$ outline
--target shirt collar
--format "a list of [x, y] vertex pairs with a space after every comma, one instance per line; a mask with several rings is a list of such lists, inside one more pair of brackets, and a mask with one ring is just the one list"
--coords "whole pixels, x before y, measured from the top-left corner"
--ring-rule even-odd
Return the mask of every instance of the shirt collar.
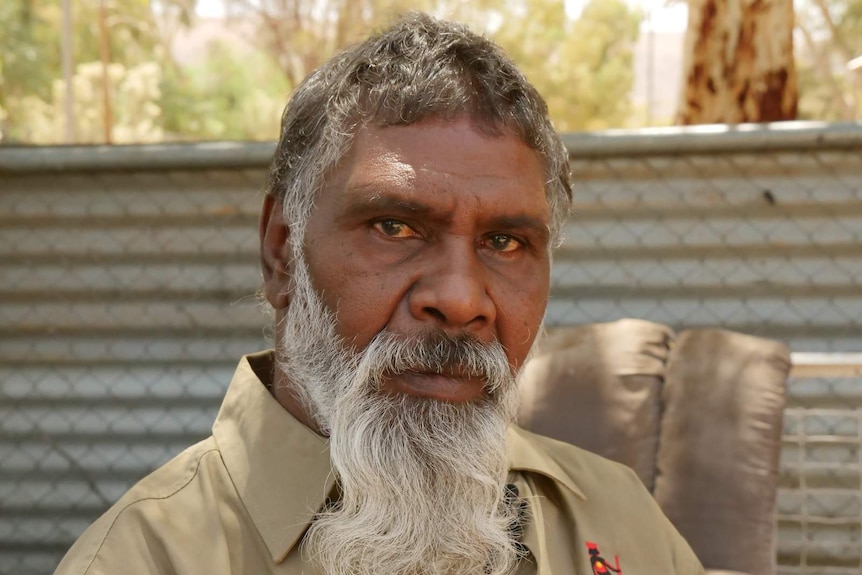
[[288, 413], [270, 394], [258, 374], [272, 374], [273, 353], [269, 351], [245, 356], [239, 363], [213, 427], [213, 434], [227, 469], [242, 502], [276, 563], [280, 563], [301, 539], [316, 512], [321, 509], [335, 482], [331, 465], [327, 440], [310, 430]]
[[554, 440], [533, 434], [513, 424], [508, 430], [507, 442], [510, 470], [537, 473], [545, 476], [564, 486], [574, 493], [579, 499], [586, 500], [586, 497], [572, 478], [579, 475], [578, 463], [570, 458], [557, 458], [553, 453], [560, 453], [560, 450], [550, 450], [545, 447]]

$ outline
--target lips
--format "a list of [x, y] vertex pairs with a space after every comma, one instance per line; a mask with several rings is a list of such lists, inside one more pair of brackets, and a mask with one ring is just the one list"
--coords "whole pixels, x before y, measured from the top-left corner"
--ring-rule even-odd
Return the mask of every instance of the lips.
[[451, 368], [439, 371], [418, 371], [410, 370], [399, 373], [393, 373], [385, 375], [382, 382], [382, 388], [384, 392], [395, 393], [404, 393], [415, 396], [455, 403], [470, 401], [481, 398], [484, 394], [485, 382], [483, 378], [468, 374], [466, 370], [458, 368]]

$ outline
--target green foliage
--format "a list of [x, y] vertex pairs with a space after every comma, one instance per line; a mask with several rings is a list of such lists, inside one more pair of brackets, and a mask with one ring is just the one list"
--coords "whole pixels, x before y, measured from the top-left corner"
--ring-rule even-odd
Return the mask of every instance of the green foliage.
[[440, 3], [433, 0], [225, 0], [236, 22], [251, 21], [255, 24], [254, 44], [276, 61], [291, 85], [298, 85], [306, 75], [319, 66], [338, 50], [361, 39], [372, 30], [384, 25], [405, 10], [430, 10]]
[[525, 0], [523, 17], [506, 18], [494, 37], [508, 51], [547, 100], [552, 118], [560, 131], [591, 130], [623, 126], [632, 112], [629, 97], [633, 83], [633, 50], [642, 17], [640, 13], [631, 9], [621, 0], [591, 0], [584, 8], [580, 18], [574, 20], [567, 18], [563, 0]]
[[271, 58], [260, 52], [241, 52], [227, 44], [218, 42], [210, 44], [203, 62], [186, 70], [171, 68], [163, 86], [164, 128], [178, 139], [206, 140], [211, 139], [256, 140], [278, 138], [281, 112], [291, 88], [285, 76]]
[[[424, 9], [445, 17], [466, 22], [476, 29], [485, 31], [504, 47], [548, 101], [552, 117], [560, 130], [595, 129], [624, 126], [631, 113], [629, 98], [633, 83], [633, 50], [642, 17], [622, 0], [590, 0], [578, 20], [567, 16], [564, 0], [477, 0], [470, 2], [455, 0], [363, 0], [258, 0], [229, 0], [237, 13], [255, 20], [258, 25], [257, 46], [273, 56], [293, 85], [322, 63], [337, 49], [391, 20], [395, 15], [409, 9]], [[332, 17], [323, 21], [312, 17], [312, 6]]]
[[[155, 142], [163, 140], [163, 133], [159, 123], [161, 112], [159, 105], [161, 69], [155, 62], [148, 62], [129, 68], [117, 63], [112, 63], [107, 67], [110, 95], [113, 103], [111, 131], [113, 143]], [[44, 144], [56, 143], [58, 134], [62, 134], [65, 126], [63, 103], [65, 91], [65, 81], [55, 79], [51, 97], [45, 101], [35, 96], [25, 96], [11, 106], [18, 125], [18, 136], [29, 143]], [[103, 113], [103, 67], [101, 62], [89, 62], [78, 65], [72, 80], [75, 89], [74, 114], [76, 121], [77, 142], [84, 144], [102, 143], [105, 131], [105, 117]]]
[[[281, 112], [293, 86], [340, 48], [386, 24], [406, 10], [418, 9], [463, 21], [492, 36], [505, 47], [547, 99], [552, 116], [560, 130], [595, 129], [624, 125], [630, 115], [629, 96], [633, 80], [632, 52], [641, 16], [620, 0], [591, 0], [578, 20], [567, 16], [564, 0], [328, 0], [226, 0], [234, 17], [227, 26], [252, 28], [246, 43], [229, 39], [211, 44], [192, 64], [180, 65], [170, 56], [170, 44], [183, 27], [193, 23], [195, 0], [105, 0], [110, 76], [108, 81], [114, 141], [152, 141], [158, 139], [268, 139], [277, 137]], [[60, 59], [62, 13], [59, 0], [0, 0], [0, 28], [3, 32], [0, 54], [0, 142], [58, 142], [63, 134], [65, 86]], [[101, 61], [100, 1], [73, 1], [75, 119], [79, 142], [102, 142], [106, 112], [103, 102], [104, 77]]]
[[[5, 110], [5, 121], [0, 126], [0, 142], [57, 142], [62, 135], [61, 120], [63, 82], [60, 57], [62, 13], [59, 0], [8, 0], [0, 3], [0, 28], [3, 32], [3, 45], [0, 51], [0, 110]], [[149, 0], [105, 1], [105, 21], [108, 31], [108, 48], [110, 63], [119, 65], [123, 75], [130, 70], [147, 70], [150, 75], [168, 63], [167, 53], [161, 44]], [[76, 123], [82, 124], [81, 142], [91, 142], [89, 115], [102, 113], [101, 98], [91, 98], [90, 90], [100, 89], [103, 79], [89, 63], [100, 61], [100, 2], [94, 1], [73, 2], [73, 57], [77, 72], [74, 85], [82, 88], [81, 102], [76, 104]], [[109, 87], [121, 111], [124, 102], [141, 96], [123, 92], [124, 89], [152, 91], [133, 81], [127, 85], [117, 84], [116, 77]]]
[[56, 48], [59, 44], [60, 11], [58, 6], [44, 3], [31, 2], [27, 0], [7, 0], [0, 3], [0, 72], [0, 108], [7, 108], [10, 100], [27, 95], [35, 95], [45, 98], [50, 97], [52, 80], [59, 75], [60, 64], [59, 52]]

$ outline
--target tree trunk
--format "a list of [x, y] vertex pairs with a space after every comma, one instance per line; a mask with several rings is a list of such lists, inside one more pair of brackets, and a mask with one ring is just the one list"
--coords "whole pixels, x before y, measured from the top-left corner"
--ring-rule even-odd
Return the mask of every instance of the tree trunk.
[[766, 122], [796, 119], [798, 95], [792, 37], [794, 16], [792, 0], [689, 0], [688, 28], [685, 41], [684, 82], [677, 118], [679, 124]]

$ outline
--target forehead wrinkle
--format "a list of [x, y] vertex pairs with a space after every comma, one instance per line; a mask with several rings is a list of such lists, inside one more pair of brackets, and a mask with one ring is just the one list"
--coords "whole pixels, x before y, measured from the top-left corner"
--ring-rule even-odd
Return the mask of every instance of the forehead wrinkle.
[[486, 172], [478, 170], [472, 170], [468, 173], [450, 170], [445, 166], [441, 166], [436, 164], [428, 165], [423, 165], [416, 170], [421, 175], [428, 175], [439, 178], [466, 179], [474, 180], [477, 179], [485, 179], [506, 180], [510, 177], [493, 171]]

